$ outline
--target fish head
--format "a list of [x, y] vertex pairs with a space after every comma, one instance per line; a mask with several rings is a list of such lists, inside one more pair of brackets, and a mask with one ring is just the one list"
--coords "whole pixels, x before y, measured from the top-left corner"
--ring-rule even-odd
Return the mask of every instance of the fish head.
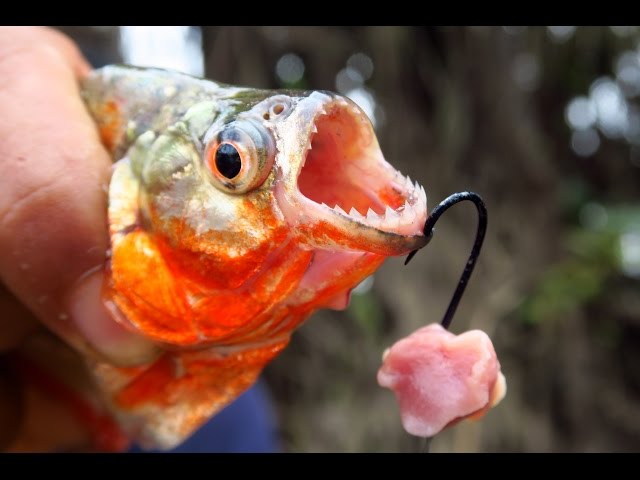
[[[138, 138], [128, 156], [132, 181], [138, 187], [138, 222], [152, 240], [155, 255], [160, 256], [176, 287], [169, 296], [185, 298], [183, 310], [170, 313], [176, 322], [180, 315], [187, 316], [191, 335], [173, 335], [175, 325], [167, 336], [155, 325], [150, 329], [137, 327], [156, 339], [183, 344], [205, 341], [239, 341], [293, 328], [316, 309], [326, 307], [340, 309], [347, 307], [350, 291], [379, 267], [386, 257], [406, 254], [428, 243], [422, 231], [428, 214], [425, 190], [391, 166], [384, 158], [370, 120], [360, 107], [345, 97], [328, 92], [271, 91], [239, 89], [227, 97], [197, 102], [176, 122], [159, 132], [149, 131]], [[114, 287], [113, 295], [128, 318], [140, 317], [125, 296], [143, 297], [130, 283]], [[128, 189], [111, 182], [111, 205], [117, 205]], [[112, 241], [124, 231], [115, 213], [111, 215]], [[125, 255], [114, 250], [113, 265], [124, 264]], [[153, 312], [167, 308], [163, 304], [153, 308]]]
[[300, 241], [311, 248], [366, 252], [387, 256], [401, 255], [424, 245], [423, 227], [427, 215], [425, 190], [391, 166], [384, 158], [371, 123], [364, 111], [349, 99], [332, 93], [315, 91], [302, 98], [278, 97], [270, 99], [270, 103], [277, 101], [286, 118], [277, 119], [269, 126], [276, 140], [277, 154], [275, 162], [278, 172], [274, 189], [278, 204], [288, 223], [301, 231]]
[[298, 245], [315, 253], [293, 297], [303, 309], [310, 306], [343, 309], [348, 305], [350, 292], [357, 284], [377, 269], [386, 257], [402, 255], [425, 245], [428, 240], [422, 232], [427, 215], [427, 200], [424, 188], [401, 173], [387, 162], [381, 150], [371, 122], [363, 110], [348, 98], [329, 92], [314, 91], [302, 96], [273, 98], [268, 101], [283, 106], [282, 117], [274, 119], [269, 126], [276, 140], [277, 152], [275, 162], [277, 174], [273, 189], [278, 206], [290, 226], [296, 233]]

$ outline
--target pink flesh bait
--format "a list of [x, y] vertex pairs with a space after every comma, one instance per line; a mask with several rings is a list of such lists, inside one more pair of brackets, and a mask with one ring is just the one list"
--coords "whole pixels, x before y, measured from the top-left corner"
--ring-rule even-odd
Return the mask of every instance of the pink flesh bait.
[[506, 392], [506, 383], [492, 343], [488, 336], [480, 330], [469, 331], [457, 336], [437, 324], [431, 324], [396, 342], [383, 356], [383, 364], [378, 373], [378, 383], [394, 392], [399, 403], [403, 427], [410, 434], [423, 437], [432, 437], [448, 426], [468, 417], [478, 418], [502, 400]]

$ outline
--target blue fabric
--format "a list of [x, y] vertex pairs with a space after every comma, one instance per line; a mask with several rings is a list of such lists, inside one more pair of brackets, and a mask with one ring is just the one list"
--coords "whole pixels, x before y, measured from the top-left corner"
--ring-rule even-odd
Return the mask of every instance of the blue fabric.
[[[274, 413], [269, 393], [266, 386], [259, 380], [257, 383], [203, 426], [181, 445], [169, 452], [172, 453], [272, 453], [280, 450], [279, 441], [276, 430]], [[129, 451], [135, 453], [145, 451], [136, 446]]]

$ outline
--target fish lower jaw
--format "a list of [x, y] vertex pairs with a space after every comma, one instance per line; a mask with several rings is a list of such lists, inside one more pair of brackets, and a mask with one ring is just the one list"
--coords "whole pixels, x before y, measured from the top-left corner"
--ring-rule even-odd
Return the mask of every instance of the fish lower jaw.
[[381, 215], [370, 207], [364, 212], [360, 212], [356, 207], [351, 207], [348, 214], [341, 205], [337, 204], [332, 207], [324, 203], [320, 203], [319, 206], [323, 211], [331, 211], [331, 214], [336, 214], [351, 221], [354, 221], [361, 225], [384, 232], [408, 236], [421, 234], [426, 218], [426, 191], [416, 183], [414, 188], [417, 193], [414, 197], [406, 200], [399, 208], [395, 209], [387, 205]]

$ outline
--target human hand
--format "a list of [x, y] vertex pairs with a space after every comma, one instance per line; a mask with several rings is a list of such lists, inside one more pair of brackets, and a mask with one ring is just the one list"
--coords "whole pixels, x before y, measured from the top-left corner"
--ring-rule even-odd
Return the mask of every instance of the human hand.
[[[47, 450], [76, 448], [88, 441], [86, 425], [82, 425], [64, 403], [32, 388], [28, 378], [22, 378], [14, 366], [17, 352], [44, 326], [86, 357], [102, 358], [121, 365], [140, 364], [153, 355], [155, 347], [143, 338], [127, 330], [111, 318], [101, 303], [102, 270], [108, 249], [106, 192], [111, 170], [111, 159], [101, 144], [97, 131], [79, 95], [78, 82], [91, 68], [78, 49], [67, 37], [52, 29], [32, 27], [1, 27], [0, 32], [0, 223], [0, 448]], [[42, 351], [47, 363], [56, 364], [58, 354]], [[68, 361], [69, 352], [59, 354], [63, 363]]]

